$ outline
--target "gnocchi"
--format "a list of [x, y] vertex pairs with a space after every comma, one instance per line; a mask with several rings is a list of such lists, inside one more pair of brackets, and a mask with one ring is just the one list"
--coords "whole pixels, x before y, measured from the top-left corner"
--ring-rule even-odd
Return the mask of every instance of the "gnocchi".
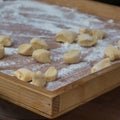
[[14, 74], [17, 78], [17, 79], [27, 82], [32, 80], [32, 71], [29, 70], [25, 68], [21, 68], [17, 70], [14, 72]]
[[102, 60], [96, 64], [92, 67], [91, 72], [92, 73], [99, 71], [105, 68], [110, 66], [111, 64], [111, 62], [109, 58], [106, 58]]
[[105, 57], [111, 58], [109, 59], [112, 61], [119, 59], [120, 59], [120, 51], [116, 48], [114, 46], [110, 45], [111, 46], [106, 47], [104, 51], [104, 53]]
[[101, 30], [97, 29], [93, 29], [83, 28], [79, 30], [80, 34], [87, 34], [91, 35], [94, 39], [99, 40], [103, 39], [105, 36], [105, 32]]
[[21, 44], [18, 48], [18, 53], [24, 55], [29, 55], [27, 56], [32, 55], [33, 51], [33, 49], [31, 45], [32, 44]]
[[105, 32], [102, 31], [97, 29], [93, 29], [92, 31], [92, 35], [94, 38], [94, 39], [98, 40], [102, 40], [105, 36]]
[[44, 87], [46, 84], [45, 76], [44, 75], [41, 71], [36, 71], [38, 72], [34, 72], [32, 76], [32, 80], [31, 84], [36, 85], [34, 86]]
[[4, 53], [5, 49], [4, 51], [4, 47], [1, 43], [0, 46], [0, 59], [4, 57], [5, 51]]
[[12, 42], [10, 36], [4, 35], [0, 35], [0, 44], [2, 44], [2, 45], [7, 47], [12, 45]]
[[49, 67], [47, 71], [45, 73], [45, 78], [47, 82], [48, 82], [56, 80], [58, 73], [55, 67]]
[[33, 49], [48, 49], [48, 46], [46, 42], [44, 42], [46, 41], [39, 38], [33, 38], [30, 42], [31, 46], [32, 44]]
[[34, 51], [32, 55], [33, 58], [39, 62], [44, 63], [50, 63], [51, 61], [50, 57], [51, 55], [49, 51], [44, 49], [38, 49]]
[[78, 35], [74, 32], [70, 30], [64, 30], [60, 32], [61, 33], [56, 34], [56, 41], [65, 43], [65, 42], [69, 43], [73, 43], [75, 40], [77, 36]]
[[80, 57], [81, 53], [80, 50], [72, 50], [72, 51], [65, 53], [64, 53], [63, 57], [64, 63], [71, 64], [78, 63], [80, 61]]
[[89, 47], [93, 46], [97, 44], [97, 40], [93, 38], [93, 37], [88, 34], [80, 34], [82, 35], [78, 35], [78, 44], [83, 47]]
[[118, 46], [120, 49], [120, 39], [118, 42]]

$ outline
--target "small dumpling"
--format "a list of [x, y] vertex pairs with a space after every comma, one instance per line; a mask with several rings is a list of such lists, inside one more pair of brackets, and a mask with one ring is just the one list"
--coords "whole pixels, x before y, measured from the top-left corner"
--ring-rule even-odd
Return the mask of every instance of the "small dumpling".
[[50, 57], [51, 55], [49, 51], [44, 49], [38, 49], [34, 51], [32, 55], [33, 58], [39, 62], [44, 63], [50, 63], [51, 61]]
[[65, 42], [69, 43], [73, 43], [75, 40], [77, 36], [78, 35], [74, 32], [70, 30], [64, 30], [60, 32], [61, 33], [56, 34], [56, 41], [65, 43]]
[[33, 38], [30, 42], [31, 46], [32, 44], [33, 49], [48, 49], [48, 45], [45, 41], [45, 40], [38, 38]]
[[22, 55], [26, 55], [27, 56], [32, 55], [32, 54], [34, 50], [31, 45], [32, 44], [21, 44], [18, 48], [18, 53]]
[[95, 46], [97, 44], [97, 40], [92, 37], [91, 35], [87, 34], [82, 34], [78, 35], [77, 41], [80, 46], [84, 47], [88, 47]]
[[79, 31], [80, 34], [87, 34], [92, 35], [92, 33], [91, 29], [87, 28], [81, 28]]
[[112, 61], [119, 59], [120, 59], [120, 51], [118, 49], [111, 45], [109, 45], [109, 46], [105, 48], [104, 53], [105, 57], [111, 58], [109, 59]]
[[65, 53], [64, 53], [63, 57], [64, 63], [71, 64], [77, 63], [80, 62], [81, 57], [81, 53], [80, 50], [72, 50], [72, 51]]
[[0, 59], [4, 57], [5, 52], [4, 47], [1, 43], [0, 45]]
[[0, 35], [0, 44], [2, 44], [2, 45], [7, 47], [12, 45], [11, 37], [7, 35]]
[[101, 30], [95, 29], [92, 30], [92, 36], [95, 38], [93, 39], [100, 40], [104, 39], [105, 35], [105, 32]]
[[29, 70], [25, 68], [21, 68], [17, 70], [14, 72], [15, 77], [17, 77], [17, 79], [27, 82], [32, 80], [32, 71]]
[[109, 58], [106, 58], [102, 60], [96, 64], [92, 67], [91, 72], [92, 73], [99, 71], [105, 68], [110, 66], [111, 64], [111, 62]]
[[103, 31], [98, 29], [92, 29], [86, 28], [82, 28], [79, 30], [80, 34], [87, 34], [91, 35], [94, 39], [98, 40], [102, 40], [105, 36], [107, 34]]
[[119, 39], [118, 44], [119, 50], [120, 48], [120, 41]]
[[49, 67], [47, 71], [45, 73], [45, 78], [47, 82], [53, 81], [57, 79], [57, 77], [58, 73], [56, 68], [54, 67]]
[[36, 71], [38, 72], [34, 72], [32, 76], [32, 80], [31, 84], [36, 85], [34, 86], [44, 87], [45, 86], [47, 82], [46, 82], [44, 74], [40, 71]]

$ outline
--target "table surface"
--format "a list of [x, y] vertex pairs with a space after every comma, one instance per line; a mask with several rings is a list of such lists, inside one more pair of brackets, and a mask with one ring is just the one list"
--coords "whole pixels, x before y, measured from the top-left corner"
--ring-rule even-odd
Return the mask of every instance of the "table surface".
[[[120, 87], [119, 87], [115, 89], [87, 103], [71, 111], [66, 114], [55, 119], [56, 120], [78, 120], [79, 117], [79, 120], [120, 120]], [[38, 115], [29, 111], [19, 107], [15, 105], [1, 99], [0, 100], [0, 120], [44, 120], [45, 118]]]

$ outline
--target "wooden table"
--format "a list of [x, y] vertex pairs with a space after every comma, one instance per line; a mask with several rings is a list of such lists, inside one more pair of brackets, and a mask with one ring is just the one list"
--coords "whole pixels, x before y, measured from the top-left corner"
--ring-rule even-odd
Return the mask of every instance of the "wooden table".
[[[79, 120], [77, 119], [82, 120], [120, 120], [120, 87], [115, 89], [114, 90], [91, 101], [86, 104], [81, 106], [74, 110], [54, 120]], [[1, 99], [0, 100], [0, 120], [42, 120], [46, 119], [38, 115], [24, 109], [14, 105], [8, 102]]]

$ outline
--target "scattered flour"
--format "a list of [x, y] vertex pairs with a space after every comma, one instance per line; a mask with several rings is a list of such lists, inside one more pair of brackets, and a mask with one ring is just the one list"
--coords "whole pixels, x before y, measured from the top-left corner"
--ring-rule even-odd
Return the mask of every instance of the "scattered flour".
[[61, 54], [57, 54], [59, 55], [51, 56], [51, 60], [56, 62], [57, 61], [63, 58], [63, 55]]
[[104, 50], [105, 48], [108, 44], [102, 40], [99, 40], [97, 45], [93, 47], [92, 52], [90, 54], [86, 56], [84, 60], [88, 62], [95, 61], [104, 57]]
[[5, 54], [8, 55], [17, 54], [18, 52], [17, 53], [18, 49], [17, 48], [13, 48], [11, 47], [7, 48], [6, 46], [5, 50]]
[[59, 70], [58, 74], [58, 78], [60, 78], [68, 75], [75, 70], [79, 68], [79, 69], [84, 67], [88, 65], [87, 62], [79, 62], [81, 63], [69, 65], [67, 68], [63, 68], [60, 70]]
[[114, 23], [114, 20], [112, 19], [110, 19], [106, 22], [110, 23]]
[[1, 70], [2, 73], [7, 74], [11, 76], [14, 76], [13, 72], [14, 74], [14, 71], [12, 70]]
[[0, 61], [0, 67], [3, 66], [1, 67], [5, 66], [4, 67], [12, 65], [13, 65], [17, 64], [13, 61], [9, 60], [7, 61], [3, 62], [5, 61]]

